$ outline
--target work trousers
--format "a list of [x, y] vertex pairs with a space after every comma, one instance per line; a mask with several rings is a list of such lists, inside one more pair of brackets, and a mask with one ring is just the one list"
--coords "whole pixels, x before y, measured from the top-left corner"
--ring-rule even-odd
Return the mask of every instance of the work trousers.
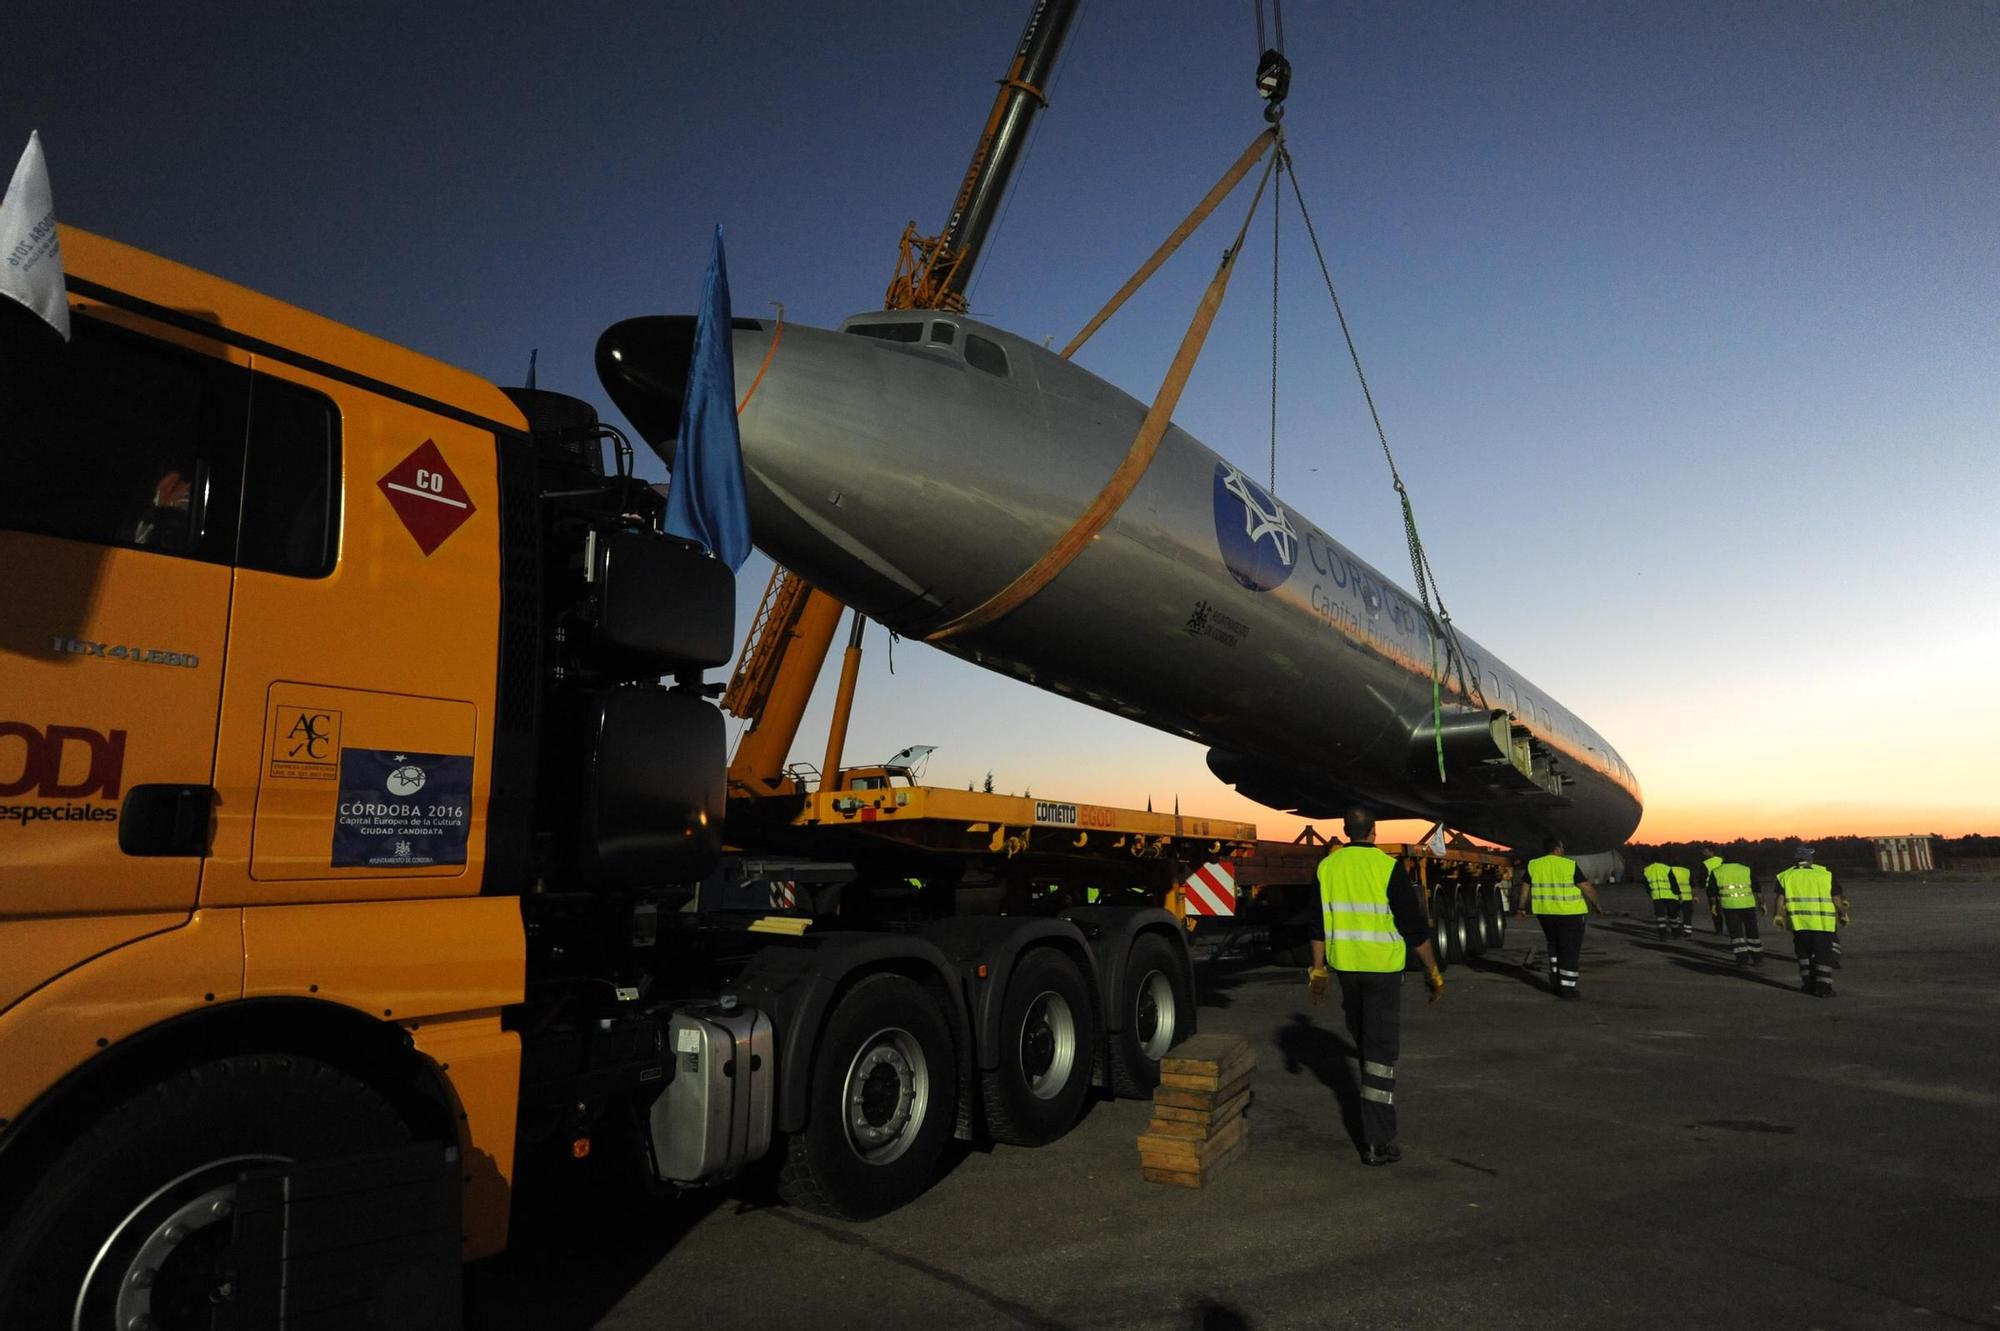
[[1692, 937], [1693, 903], [1692, 896], [1681, 898], [1679, 902], [1680, 920], [1680, 932], [1683, 937]]
[[1656, 929], [1659, 937], [1665, 939], [1678, 932], [1681, 922], [1680, 904], [1676, 898], [1653, 898], [1653, 906]]
[[1723, 910], [1736, 960], [1739, 965], [1761, 964], [1762, 950], [1757, 907], [1727, 908]]
[[1718, 898], [1714, 892], [1709, 892], [1707, 898], [1711, 911], [1712, 931], [1717, 934], [1723, 933], [1725, 928], [1720, 909]]
[[1833, 971], [1836, 965], [1835, 934], [1825, 930], [1797, 930], [1793, 935], [1795, 952], [1798, 960], [1803, 990], [1806, 994], [1833, 995]]
[[1579, 996], [1578, 988], [1580, 955], [1584, 934], [1586, 916], [1582, 914], [1559, 915], [1541, 914], [1536, 916], [1546, 937], [1552, 991], [1560, 998], [1575, 998]]
[[1395, 1144], [1397, 1133], [1395, 1105], [1396, 1067], [1400, 1049], [1400, 1012], [1401, 972], [1339, 972], [1338, 976], [1346, 1025], [1359, 1059], [1360, 1114], [1365, 1146], [1381, 1148]]

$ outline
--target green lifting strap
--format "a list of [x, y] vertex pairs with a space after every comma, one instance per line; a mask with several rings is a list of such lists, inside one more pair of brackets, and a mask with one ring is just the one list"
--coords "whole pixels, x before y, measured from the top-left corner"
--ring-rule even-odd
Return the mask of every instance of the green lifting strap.
[[[1296, 166], [1285, 143], [1279, 143], [1280, 174], [1289, 175], [1294, 193], [1391, 475], [1392, 482], [1399, 499], [1414, 580], [1429, 625], [1434, 745], [1440, 783], [1448, 781], [1442, 743], [1442, 684], [1455, 671], [1458, 692], [1490, 707], [1476, 675], [1467, 681], [1463, 651], [1420, 536], [1411, 498], [1395, 462], [1373, 397], [1298, 180]], [[1440, 640], [1445, 646], [1445, 659], [1441, 666], [1437, 654]]]

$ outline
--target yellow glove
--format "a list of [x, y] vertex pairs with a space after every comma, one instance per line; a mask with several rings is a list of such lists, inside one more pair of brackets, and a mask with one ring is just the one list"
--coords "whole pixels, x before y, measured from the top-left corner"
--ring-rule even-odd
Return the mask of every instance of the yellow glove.
[[1315, 1005], [1323, 1003], [1329, 987], [1330, 973], [1325, 967], [1314, 967], [1309, 971], [1308, 986], [1310, 1001]]
[[1439, 970], [1433, 969], [1427, 972], [1425, 976], [1425, 984], [1429, 994], [1428, 1002], [1435, 1003], [1442, 997], [1445, 985], [1444, 978]]

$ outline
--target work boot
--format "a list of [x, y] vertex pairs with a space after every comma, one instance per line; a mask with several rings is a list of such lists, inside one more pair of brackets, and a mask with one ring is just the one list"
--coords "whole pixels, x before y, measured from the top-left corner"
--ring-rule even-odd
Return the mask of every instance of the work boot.
[[1835, 996], [1834, 988], [1829, 984], [1818, 986], [1814, 992], [1817, 997], [1826, 998], [1830, 998]]
[[1380, 1146], [1371, 1145], [1363, 1147], [1361, 1159], [1364, 1166], [1375, 1167], [1393, 1165], [1401, 1160], [1402, 1153], [1398, 1144], [1393, 1142]]

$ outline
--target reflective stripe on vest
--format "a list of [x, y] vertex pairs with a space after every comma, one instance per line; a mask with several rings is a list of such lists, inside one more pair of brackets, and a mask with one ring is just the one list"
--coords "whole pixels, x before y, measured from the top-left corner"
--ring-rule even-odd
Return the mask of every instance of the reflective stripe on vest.
[[1654, 862], [1645, 866], [1643, 872], [1651, 897], [1655, 900], [1672, 900], [1675, 895], [1671, 869], [1663, 863]]
[[1406, 962], [1406, 944], [1395, 926], [1387, 890], [1396, 862], [1392, 857], [1371, 845], [1341, 846], [1320, 863], [1317, 869], [1328, 963], [1340, 971], [1382, 973], [1401, 972]]
[[1682, 901], [1692, 901], [1692, 885], [1691, 870], [1685, 867], [1673, 866], [1671, 871], [1677, 894]]
[[1784, 893], [1786, 906], [1794, 930], [1801, 932], [1833, 932], [1838, 921], [1832, 894], [1832, 876], [1830, 871], [1820, 866], [1799, 865], [1780, 871], [1776, 878]]
[[1533, 859], [1528, 865], [1531, 887], [1531, 907], [1535, 914], [1565, 915], [1586, 913], [1587, 908], [1580, 889], [1575, 884], [1577, 867], [1574, 861], [1564, 856], [1551, 854]]
[[1722, 863], [1710, 872], [1719, 894], [1719, 905], [1725, 909], [1753, 908], [1756, 904], [1752, 884], [1752, 874], [1747, 866], [1736, 863]]

